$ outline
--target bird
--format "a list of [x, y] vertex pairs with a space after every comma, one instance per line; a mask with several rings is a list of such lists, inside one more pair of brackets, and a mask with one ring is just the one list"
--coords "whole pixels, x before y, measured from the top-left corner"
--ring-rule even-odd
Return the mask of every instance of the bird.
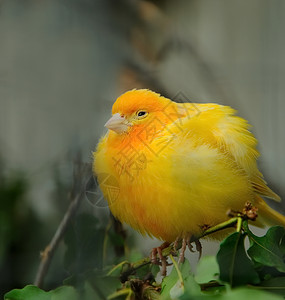
[[[200, 235], [204, 228], [212, 227], [229, 219], [227, 211], [242, 211], [246, 202], [256, 206], [259, 215], [257, 225], [274, 224], [285, 226], [285, 217], [273, 209], [264, 201], [263, 196], [280, 202], [280, 197], [268, 187], [257, 165], [259, 154], [257, 147], [257, 140], [250, 131], [250, 126], [246, 120], [238, 116], [233, 108], [213, 103], [178, 103], [148, 89], [133, 89], [119, 96], [112, 107], [112, 115], [105, 125], [108, 131], [100, 140], [94, 153], [93, 170], [97, 177], [99, 185], [114, 217], [123, 223], [126, 223], [142, 234], [157, 238], [165, 243], [152, 251], [152, 263], [159, 256], [164, 269], [166, 268], [166, 263], [161, 253], [163, 246], [181, 240], [183, 249], [178, 259], [183, 261], [185, 248], [189, 243], [191, 237]], [[218, 232], [214, 235], [214, 239], [220, 239], [224, 236]]]

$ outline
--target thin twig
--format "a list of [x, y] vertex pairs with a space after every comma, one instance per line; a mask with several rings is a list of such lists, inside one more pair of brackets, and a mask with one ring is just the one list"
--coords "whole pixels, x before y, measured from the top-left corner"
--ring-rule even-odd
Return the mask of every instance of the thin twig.
[[[84, 189], [81, 187], [84, 185], [81, 185], [84, 181], [86, 173], [90, 165], [86, 164], [82, 164], [78, 159], [76, 162], [75, 171], [76, 175], [74, 179], [74, 187], [72, 193], [72, 200], [65, 214], [54, 235], [49, 243], [41, 254], [41, 260], [36, 276], [34, 283], [38, 287], [42, 288], [44, 280], [49, 268], [51, 261], [56, 250], [67, 229], [70, 222], [74, 216], [83, 198]], [[78, 184], [79, 181], [81, 184]]]
[[41, 253], [41, 261], [37, 272], [36, 277], [34, 284], [35, 285], [39, 287], [43, 287], [43, 281], [46, 274], [50, 265], [51, 260], [57, 247], [63, 236], [67, 228], [79, 205], [82, 196], [80, 193], [71, 203], [68, 208], [68, 209], [63, 218], [52, 239], [50, 243], [46, 246], [45, 250]]

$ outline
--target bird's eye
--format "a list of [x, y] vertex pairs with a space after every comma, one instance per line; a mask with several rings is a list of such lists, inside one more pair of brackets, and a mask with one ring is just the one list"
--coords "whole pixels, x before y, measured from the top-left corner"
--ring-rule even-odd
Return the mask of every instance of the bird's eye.
[[146, 117], [147, 113], [146, 111], [142, 110], [141, 110], [137, 112], [137, 117], [142, 118]]

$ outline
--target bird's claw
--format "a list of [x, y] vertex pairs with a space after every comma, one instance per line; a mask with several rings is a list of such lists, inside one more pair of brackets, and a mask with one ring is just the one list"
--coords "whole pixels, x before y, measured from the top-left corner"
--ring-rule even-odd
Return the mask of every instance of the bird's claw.
[[[182, 245], [180, 251], [179, 257], [178, 259], [178, 263], [183, 263], [185, 259], [185, 255], [186, 247], [188, 246], [189, 251], [193, 253], [195, 252], [191, 243], [191, 235], [187, 235], [189, 236], [183, 238], [182, 241]], [[194, 242], [196, 246], [196, 250], [199, 254], [199, 259], [201, 258], [202, 252], [202, 246], [199, 240], [195, 240]], [[177, 238], [174, 243], [174, 247], [173, 245], [174, 251], [176, 251], [180, 238]]]
[[195, 240], [196, 250], [199, 254], [199, 260], [200, 260], [202, 253], [202, 245], [200, 241], [201, 240]]
[[168, 247], [169, 245], [169, 243], [165, 242], [167, 243], [163, 243], [160, 247], [154, 248], [152, 250], [150, 255], [150, 259], [152, 264], [156, 264], [161, 266], [161, 274], [162, 276], [166, 276], [166, 267], [170, 265], [167, 261], [165, 257], [163, 256], [162, 251], [164, 249]]

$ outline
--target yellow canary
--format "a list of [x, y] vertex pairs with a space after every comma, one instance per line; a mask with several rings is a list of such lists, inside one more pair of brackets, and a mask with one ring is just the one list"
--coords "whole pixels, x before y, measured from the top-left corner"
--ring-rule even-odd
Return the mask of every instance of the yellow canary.
[[93, 170], [98, 177], [99, 184], [114, 216], [140, 232], [168, 242], [191, 235], [198, 235], [205, 226], [213, 226], [227, 220], [228, 209], [239, 211], [243, 209], [245, 202], [250, 202], [259, 209], [259, 225], [265, 221], [285, 226], [285, 217], [269, 207], [261, 197], [262, 196], [280, 201], [279, 197], [266, 184], [261, 173], [258, 169], [256, 161], [259, 154], [256, 148], [257, 141], [250, 131], [247, 121], [235, 115], [235, 110], [230, 107], [216, 104], [176, 103], [149, 90], [130, 90], [119, 97], [113, 105], [111, 118], [105, 125], [109, 130], [105, 136], [101, 138], [94, 156]]

